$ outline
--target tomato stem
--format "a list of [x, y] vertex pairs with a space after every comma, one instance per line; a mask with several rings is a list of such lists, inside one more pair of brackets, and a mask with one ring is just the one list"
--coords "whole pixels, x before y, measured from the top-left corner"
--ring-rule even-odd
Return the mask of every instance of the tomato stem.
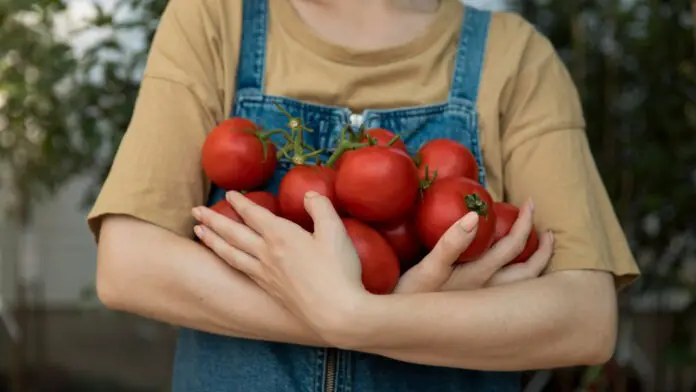
[[317, 158], [324, 150], [313, 150], [308, 144], [304, 142], [304, 131], [313, 132], [313, 130], [305, 125], [300, 117], [294, 117], [278, 103], [274, 105], [287, 117], [289, 121], [287, 125], [290, 129], [290, 133], [285, 132], [284, 137], [286, 144], [278, 151], [278, 157], [284, 157], [291, 161], [294, 165], [302, 165], [306, 163], [309, 158]]
[[422, 161], [422, 157], [420, 152], [417, 152], [412, 158], [412, 159], [417, 167], [420, 167]]
[[370, 145], [367, 143], [356, 143], [351, 141], [345, 140], [341, 140], [338, 145], [336, 149], [326, 162], [326, 166], [330, 167], [334, 167], [336, 163], [343, 153], [347, 151], [353, 150], [364, 147]]
[[485, 218], [489, 217], [488, 216], [489, 208], [488, 203], [487, 203], [481, 199], [479, 195], [473, 193], [465, 196], [464, 199], [468, 210], [475, 212], [479, 215]]
[[403, 140], [406, 135], [416, 132], [415, 128], [414, 130], [410, 130], [399, 133], [394, 136], [387, 144], [387, 146], [391, 146], [397, 141], [400, 139], [402, 139]]
[[424, 175], [423, 179], [420, 180], [419, 188], [421, 197], [423, 196], [423, 192], [429, 188], [435, 181], [437, 177], [438, 171], [438, 170], [433, 171], [431, 176], [430, 170], [428, 165], [426, 165], [424, 169]]

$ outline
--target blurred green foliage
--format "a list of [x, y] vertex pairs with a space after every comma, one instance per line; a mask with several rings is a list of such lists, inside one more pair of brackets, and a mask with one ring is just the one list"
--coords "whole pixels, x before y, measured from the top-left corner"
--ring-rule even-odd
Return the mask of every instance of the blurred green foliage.
[[679, 285], [693, 291], [696, 284], [696, 210], [693, 205], [696, 197], [696, 54], [694, 23], [696, 15], [689, 0], [575, 1], [526, 0], [518, 3], [523, 13], [549, 37], [568, 65], [580, 90], [587, 120], [587, 131], [599, 169], [645, 275], [633, 290], [657, 289]]

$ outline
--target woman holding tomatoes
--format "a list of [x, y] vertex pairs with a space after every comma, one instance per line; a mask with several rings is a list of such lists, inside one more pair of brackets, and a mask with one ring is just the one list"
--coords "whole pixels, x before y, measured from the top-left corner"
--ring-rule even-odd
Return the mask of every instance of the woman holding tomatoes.
[[[453, 0], [199, 0], [170, 0], [156, 34], [135, 111], [108, 178], [88, 220], [99, 241], [97, 287], [100, 299], [110, 307], [181, 326], [173, 375], [174, 392], [407, 391], [520, 391], [519, 370], [602, 363], [613, 353], [617, 315], [615, 290], [639, 274], [589, 152], [578, 95], [563, 65], [546, 38], [515, 14], [482, 12]], [[477, 176], [493, 197], [523, 207], [510, 232], [477, 258], [453, 267], [480, 229], [478, 216], [467, 215], [454, 224], [419, 263], [402, 276], [393, 295], [369, 294], [360, 282], [360, 264], [340, 218], [326, 197], [309, 193], [303, 203], [314, 225], [313, 234], [234, 192], [226, 193], [202, 174], [201, 151], [207, 132], [228, 116], [245, 118], [268, 129], [283, 128], [289, 119], [275, 107], [279, 104], [314, 129], [303, 142], [315, 149], [330, 149], [347, 122], [356, 128], [382, 128], [405, 133], [403, 144], [412, 152], [434, 139], [453, 139], [471, 151], [479, 168]], [[525, 262], [506, 266], [521, 253], [534, 224], [540, 230], [538, 250]], [[226, 197], [246, 225], [205, 208]], [[283, 162], [264, 191], [276, 192], [289, 162]], [[193, 227], [207, 248], [192, 240]]]

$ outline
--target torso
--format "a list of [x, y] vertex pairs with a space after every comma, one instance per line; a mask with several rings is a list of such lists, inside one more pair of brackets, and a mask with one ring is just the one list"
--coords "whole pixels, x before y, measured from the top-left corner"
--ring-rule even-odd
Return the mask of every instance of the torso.
[[[520, 387], [518, 374], [482, 372], [414, 365], [377, 356], [328, 348], [313, 348], [294, 345], [228, 338], [182, 328], [179, 339], [175, 365], [173, 391], [178, 392], [257, 392], [293, 392], [297, 391], [362, 392], [455, 392], [519, 391]], [[266, 1], [245, 2], [244, 30], [238, 74], [235, 99], [231, 114], [251, 119], [266, 129], [285, 128], [288, 118], [274, 106], [279, 103], [292, 115], [301, 118], [313, 131], [305, 141], [315, 149], [326, 149], [325, 160], [335, 144], [337, 135], [348, 122], [355, 126], [382, 127], [397, 132], [411, 131], [404, 140], [412, 153], [428, 140], [436, 138], [451, 138], [467, 146], [474, 154], [481, 168], [480, 179], [486, 181], [482, 162], [476, 105], [490, 14], [472, 9], [467, 10], [449, 95], [446, 101], [438, 104], [390, 109], [366, 109], [359, 112], [347, 107], [324, 105], [268, 94], [264, 87], [266, 50]], [[290, 164], [284, 161], [267, 188], [274, 192]], [[214, 186], [210, 196], [209, 205], [221, 199], [224, 192]]]

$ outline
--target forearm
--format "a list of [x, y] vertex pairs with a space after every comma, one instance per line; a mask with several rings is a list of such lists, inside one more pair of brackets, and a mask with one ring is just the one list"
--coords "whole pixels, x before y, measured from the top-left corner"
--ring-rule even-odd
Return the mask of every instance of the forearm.
[[579, 272], [559, 273], [520, 283], [481, 290], [373, 297], [367, 306], [357, 311], [361, 320], [358, 325], [364, 326], [357, 335], [351, 334], [343, 335], [344, 340], [337, 343], [361, 351], [367, 351], [406, 361], [432, 365], [485, 370], [528, 370], [604, 362], [612, 354], [615, 341], [616, 305], [613, 283], [610, 276], [597, 272]]
[[101, 231], [98, 260], [98, 291], [101, 300], [109, 307], [176, 325], [218, 334], [245, 338], [320, 346], [327, 344], [322, 339], [244, 275], [231, 268], [205, 247], [155, 226], [129, 218], [115, 216], [106, 218]]

